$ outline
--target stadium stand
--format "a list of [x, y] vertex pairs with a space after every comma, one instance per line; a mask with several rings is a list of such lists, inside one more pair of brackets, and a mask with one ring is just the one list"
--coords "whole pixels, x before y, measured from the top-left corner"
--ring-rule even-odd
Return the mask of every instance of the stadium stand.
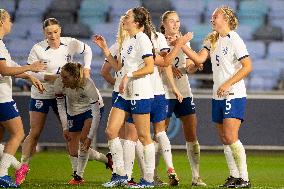
[[[274, 90], [279, 88], [283, 88], [284, 58], [283, 52], [284, 50], [283, 35], [284, 21], [284, 0], [272, 0], [268, 1], [262, 0], [216, 0], [212, 1], [206, 0], [157, 0], [155, 1], [149, 0], [56, 0], [0, 0], [0, 7], [9, 11], [12, 17], [14, 23], [12, 32], [5, 40], [6, 44], [15, 60], [21, 64], [25, 64], [29, 51], [33, 44], [43, 39], [42, 22], [46, 17], [54, 17], [61, 21], [63, 33], [63, 36], [72, 36], [78, 38], [91, 46], [94, 56], [92, 67], [92, 72], [97, 78], [101, 78], [98, 73], [103, 62], [103, 58], [100, 49], [93, 45], [90, 39], [93, 33], [98, 33], [104, 35], [109, 44], [115, 43], [117, 25], [120, 17], [127, 9], [138, 6], [145, 6], [151, 13], [157, 29], [159, 28], [161, 14], [167, 10], [175, 10], [179, 13], [182, 24], [182, 32], [194, 31], [194, 38], [191, 44], [193, 49], [198, 50], [202, 47], [202, 42], [207, 33], [211, 31], [210, 20], [212, 11], [217, 7], [221, 5], [228, 5], [236, 10], [240, 23], [237, 31], [247, 44], [247, 47], [252, 58], [255, 70], [247, 81], [248, 90]], [[194, 75], [191, 79], [192, 86], [195, 88], [201, 87], [203, 73], [194, 79]], [[99, 82], [100, 87], [105, 88], [109, 88], [102, 78]], [[205, 74], [203, 78], [209, 78]]]

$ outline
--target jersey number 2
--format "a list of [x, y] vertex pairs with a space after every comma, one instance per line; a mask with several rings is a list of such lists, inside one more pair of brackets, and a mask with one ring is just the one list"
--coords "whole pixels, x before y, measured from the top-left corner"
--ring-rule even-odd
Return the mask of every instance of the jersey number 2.
[[60, 74], [60, 71], [61, 67], [58, 67], [58, 69], [56, 73], [56, 74]]
[[175, 67], [178, 68], [179, 58], [180, 57], [175, 57], [175, 62], [176, 60], [175, 65]]

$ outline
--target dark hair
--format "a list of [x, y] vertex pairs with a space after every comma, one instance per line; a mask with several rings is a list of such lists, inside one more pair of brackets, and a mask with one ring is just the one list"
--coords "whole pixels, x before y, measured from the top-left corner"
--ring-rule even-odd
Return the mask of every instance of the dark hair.
[[60, 27], [60, 23], [57, 19], [53, 18], [49, 18], [45, 20], [44, 19], [43, 25], [43, 29], [44, 29], [49, 26], [52, 25], [59, 25]]
[[165, 34], [165, 28], [163, 24], [166, 19], [168, 18], [169, 14], [175, 13], [176, 14], [178, 13], [175, 11], [166, 11], [166, 12], [162, 14], [161, 19], [160, 30], [162, 34]]
[[[132, 9], [133, 12], [134, 22], [138, 22], [139, 26], [139, 28], [144, 27], [144, 33], [148, 36], [152, 43], [151, 37], [152, 29], [152, 22], [149, 22], [149, 19], [151, 19], [150, 15], [147, 9], [143, 7], [137, 7]], [[155, 59], [155, 53], [154, 46], [152, 51], [154, 56]]]

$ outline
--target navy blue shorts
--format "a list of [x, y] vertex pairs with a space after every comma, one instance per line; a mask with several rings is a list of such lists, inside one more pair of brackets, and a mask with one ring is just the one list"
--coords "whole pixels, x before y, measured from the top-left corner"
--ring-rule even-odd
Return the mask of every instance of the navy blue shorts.
[[152, 123], [157, 123], [161, 121], [166, 119], [167, 115], [166, 109], [167, 105], [167, 101], [165, 97], [165, 95], [155, 95], [154, 98], [154, 102], [152, 103], [150, 115], [150, 119]]
[[69, 131], [70, 132], [75, 132], [82, 131], [82, 129], [84, 126], [85, 119], [86, 120], [90, 118], [93, 118], [92, 113], [92, 112], [90, 109], [89, 111], [73, 116], [71, 116], [67, 114], [67, 118], [68, 124], [67, 123]]
[[168, 99], [167, 102], [167, 109], [166, 107], [167, 113], [167, 118], [170, 118], [172, 115], [172, 113], [175, 113], [175, 116], [178, 118], [182, 116], [191, 115], [191, 114], [195, 114], [195, 105], [193, 101], [193, 98], [189, 97], [183, 99], [183, 100], [181, 104], [177, 99]]
[[234, 118], [239, 119], [242, 121], [244, 121], [245, 110], [246, 106], [246, 97], [242, 97], [244, 98], [239, 98], [227, 100], [226, 99], [222, 100], [216, 100], [212, 99], [212, 118], [213, 122], [218, 123], [223, 123], [223, 120], [226, 118]]
[[2, 121], [6, 121], [14, 118], [20, 116], [15, 101], [11, 101], [11, 102], [0, 103], [0, 119], [1, 123]]
[[113, 91], [112, 94], [112, 105], [113, 105], [115, 101], [119, 94], [119, 92], [117, 92]]
[[[75, 132], [82, 131], [82, 128], [83, 130], [85, 120], [90, 119], [88, 118], [93, 118], [91, 109], [85, 112], [74, 116], [67, 115], [68, 126], [69, 132]], [[104, 111], [104, 107], [101, 107], [100, 109], [100, 113], [101, 119]]]
[[154, 98], [150, 99], [132, 100], [126, 100], [124, 99], [120, 96], [118, 96], [115, 101], [113, 105], [113, 107], [115, 107], [125, 111], [126, 112], [127, 112], [130, 114], [146, 114], [151, 112], [151, 106], [153, 102]]
[[29, 107], [29, 111], [41, 112], [47, 114], [49, 111], [50, 106], [53, 110], [55, 114], [59, 115], [57, 106], [57, 102], [55, 98], [53, 99], [35, 99], [31, 98]]
[[[166, 115], [167, 115], [166, 111], [167, 101], [165, 97], [165, 95], [155, 95], [154, 98], [154, 100], [151, 107], [150, 117], [150, 121], [153, 123], [157, 123], [166, 119]], [[126, 122], [130, 123], [134, 123], [132, 116], [130, 115]]]

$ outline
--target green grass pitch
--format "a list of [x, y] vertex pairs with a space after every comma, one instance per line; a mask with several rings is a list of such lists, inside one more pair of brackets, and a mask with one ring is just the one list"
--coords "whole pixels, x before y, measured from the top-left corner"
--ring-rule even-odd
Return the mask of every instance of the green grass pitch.
[[[35, 154], [33, 158], [30, 167], [30, 171], [25, 181], [21, 186], [21, 188], [45, 188], [49, 189], [54, 188], [58, 189], [65, 188], [79, 188], [83, 189], [92, 188], [104, 188], [100, 185], [109, 180], [111, 176], [110, 170], [106, 170], [104, 164], [94, 161], [89, 161], [84, 175], [85, 183], [80, 186], [70, 186], [66, 184], [71, 178], [72, 171], [68, 156], [65, 152], [57, 151], [46, 151]], [[252, 184], [252, 188], [267, 188], [271, 189], [277, 188], [284, 189], [284, 152], [252, 152], [248, 151], [247, 156], [249, 175]], [[221, 151], [215, 152], [205, 152], [201, 151], [201, 161], [200, 170], [202, 178], [209, 185], [206, 187], [193, 187], [196, 188], [218, 188], [218, 184], [223, 184], [224, 180], [228, 175], [228, 172], [223, 153]], [[180, 178], [180, 185], [176, 188], [190, 188], [191, 174], [185, 151], [173, 151], [174, 164], [177, 173]], [[160, 177], [167, 181], [166, 169], [162, 159], [161, 159], [158, 172]], [[140, 177], [136, 161], [135, 165], [134, 174], [135, 181], [138, 181]], [[13, 170], [11, 170], [11, 174], [13, 174]]]

